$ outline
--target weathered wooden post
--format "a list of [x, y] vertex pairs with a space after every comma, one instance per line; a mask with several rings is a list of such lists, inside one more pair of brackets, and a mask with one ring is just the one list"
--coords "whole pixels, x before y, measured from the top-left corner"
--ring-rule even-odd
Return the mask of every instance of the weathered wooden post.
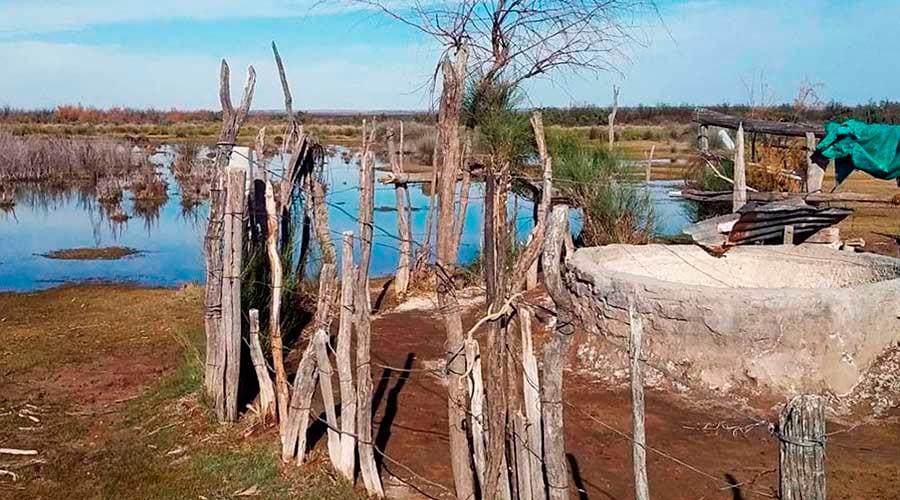
[[780, 499], [785, 500], [826, 500], [825, 442], [826, 438], [825, 401], [823, 397], [818, 395], [798, 395], [791, 400], [781, 414], [778, 433], [780, 443], [779, 454], [779, 471]]
[[709, 127], [704, 124], [700, 124], [698, 131], [698, 147], [702, 153], [708, 153], [709, 149]]
[[744, 133], [742, 124], [740, 124], [737, 130], [736, 137], [736, 148], [734, 160], [733, 177], [733, 212], [737, 212], [741, 208], [747, 203], [747, 190], [746, 181], [745, 158]]
[[224, 360], [223, 364], [225, 389], [223, 400], [225, 420], [235, 422], [238, 415], [238, 389], [240, 374], [242, 336], [241, 321], [241, 279], [244, 223], [243, 218], [246, 201], [245, 190], [246, 170], [229, 166], [226, 170], [226, 194], [224, 234], [222, 301], [222, 333], [223, 341], [219, 348], [220, 360]]
[[568, 500], [568, 474], [563, 431], [563, 371], [572, 336], [574, 332], [571, 300], [563, 282], [563, 250], [568, 229], [568, 205], [558, 205], [552, 208], [544, 245], [542, 261], [545, 285], [556, 306], [556, 325], [552, 338], [544, 345], [544, 360], [542, 384], [544, 450], [548, 493], [549, 500]]
[[611, 151], [615, 140], [615, 120], [618, 109], [618, 100], [620, 89], [621, 88], [614, 84], [612, 88], [613, 92], [613, 103], [611, 111], [608, 115], [608, 146]]
[[480, 350], [478, 342], [469, 337], [465, 342], [465, 356], [469, 367], [470, 421], [472, 440], [473, 461], [477, 478], [479, 484], [484, 484], [487, 464], [484, 425], [484, 388]]
[[521, 341], [523, 372], [523, 383], [525, 419], [525, 435], [527, 439], [529, 470], [530, 476], [529, 480], [532, 496], [535, 500], [546, 498], [545, 485], [543, 475], [543, 446], [539, 372], [533, 348], [533, 339], [531, 323], [533, 312], [527, 307], [519, 307], [518, 312], [521, 331]]
[[[373, 140], [364, 137], [364, 146], [361, 158], [359, 218], [360, 234], [360, 259], [357, 273], [355, 303], [355, 321], [357, 337], [357, 424], [358, 449], [361, 474], [368, 494], [382, 498], [384, 494], [374, 458], [374, 447], [372, 427], [372, 381], [370, 361], [371, 307], [369, 296], [369, 264], [371, 256], [373, 232], [374, 190], [374, 153], [370, 149]], [[371, 134], [374, 138], [374, 126]]]
[[655, 149], [655, 145], [651, 145], [651, 148], [648, 154], [645, 169], [645, 182], [649, 183], [651, 180], [652, 165]]
[[[394, 282], [394, 289], [398, 299], [402, 301], [408, 292], [410, 278], [411, 262], [412, 236], [409, 217], [411, 208], [407, 204], [408, 196], [406, 184], [395, 180], [394, 184], [397, 210], [398, 234], [400, 240], [398, 262]], [[401, 123], [401, 149], [399, 153], [395, 150], [394, 139], [394, 133], [392, 129], [388, 131], [388, 151], [392, 173], [397, 180], [402, 172], [402, 165], [401, 161], [402, 153], [402, 121]]]
[[795, 227], [794, 225], [784, 225], [783, 242], [784, 245], [793, 245], [794, 241]]
[[269, 322], [269, 329], [273, 366], [275, 374], [275, 387], [280, 433], [284, 437], [289, 404], [289, 393], [284, 362], [283, 342], [281, 332], [281, 302], [283, 287], [283, 272], [281, 258], [278, 248], [277, 242], [279, 231], [279, 214], [274, 197], [274, 189], [271, 183], [267, 181], [265, 185], [265, 199], [267, 231], [266, 236], [266, 245], [270, 276], [271, 296]]
[[210, 189], [209, 219], [204, 239], [204, 253], [206, 268], [206, 279], [204, 303], [204, 327], [207, 341], [206, 350], [205, 389], [208, 399], [214, 402], [214, 409], [218, 420], [226, 420], [225, 401], [225, 362], [224, 356], [226, 339], [223, 335], [223, 299], [222, 292], [224, 268], [223, 263], [223, 243], [225, 220], [225, 204], [224, 171], [230, 160], [233, 148], [241, 127], [249, 111], [255, 86], [256, 75], [252, 65], [248, 70], [248, 76], [240, 106], [236, 110], [232, 105], [230, 93], [230, 74], [228, 64], [223, 60], [221, 64], [220, 77], [220, 100], [222, 108], [222, 126], [219, 137]]
[[812, 161], [812, 156], [816, 149], [817, 144], [817, 140], [813, 132], [807, 132], [805, 135], [806, 139], [807, 159], [806, 182], [806, 191], [811, 193], [821, 191], [825, 172], [819, 165]]
[[632, 399], [633, 433], [633, 463], [635, 487], [635, 500], [649, 500], [649, 489], [646, 465], [646, 443], [644, 419], [644, 407], [643, 374], [641, 364], [642, 320], [636, 310], [635, 299], [631, 298], [628, 304], [630, 328], [630, 364]]
[[331, 462], [335, 466], [339, 465], [340, 435], [337, 431], [339, 427], [335, 410], [334, 394], [332, 384], [332, 367], [328, 354], [329, 335], [322, 328], [315, 333], [312, 341], [315, 345], [319, 384], [322, 399], [326, 414], [328, 451]]
[[302, 464], [306, 453], [307, 430], [309, 422], [312, 398], [316, 385], [316, 351], [315, 342], [311, 340], [304, 351], [295, 376], [289, 408], [284, 426], [285, 431], [282, 437], [282, 458], [286, 463], [296, 456], [296, 464]]
[[276, 399], [272, 380], [269, 374], [264, 355], [261, 346], [259, 338], [259, 311], [256, 309], [250, 309], [248, 315], [249, 315], [250, 351], [252, 361], [256, 374], [259, 387], [259, 396], [260, 418], [262, 422], [266, 423], [274, 420], [276, 412]]
[[353, 260], [353, 233], [345, 230], [342, 234], [341, 277], [341, 287], [339, 321], [339, 328], [336, 352], [336, 361], [338, 372], [341, 400], [341, 446], [339, 463], [335, 466], [345, 478], [352, 481], [354, 477], [356, 440], [356, 394], [353, 383], [351, 361], [351, 331], [354, 313], [354, 285], [356, 277], [356, 271]]

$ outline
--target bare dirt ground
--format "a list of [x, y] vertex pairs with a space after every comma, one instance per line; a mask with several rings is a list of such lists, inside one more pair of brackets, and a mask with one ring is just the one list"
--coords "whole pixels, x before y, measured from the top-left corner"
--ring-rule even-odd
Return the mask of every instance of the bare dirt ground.
[[[254, 425], [251, 417], [233, 427], [211, 424], [199, 393], [197, 358], [202, 352], [200, 289], [154, 290], [117, 286], [76, 286], [29, 294], [0, 294], [0, 447], [37, 450], [37, 455], [18, 457], [0, 455], [0, 468], [16, 475], [0, 474], [0, 498], [219, 498], [253, 496], [261, 498], [349, 498], [359, 495], [328, 472], [322, 458], [325, 445], [321, 425], [310, 430], [315, 449], [312, 464], [301, 468], [280, 465], [275, 452], [275, 434]], [[383, 312], [373, 323], [373, 376], [375, 380], [376, 441], [391, 459], [383, 461], [383, 476], [394, 475], [433, 497], [445, 497], [452, 486], [446, 436], [446, 393], [439, 367], [444, 354], [442, 323], [433, 311]], [[648, 454], [651, 490], [655, 498], [688, 499], [767, 498], [776, 493], [777, 444], [763, 427], [745, 427], [751, 422], [718, 406], [658, 390], [647, 392], [647, 444], [669, 455]], [[566, 436], [573, 498], [631, 499], [631, 443], [616, 431], [630, 434], [630, 396], [625, 388], [610, 386], [574, 369], [566, 374]], [[830, 498], [888, 499], [900, 497], [900, 425], [896, 408], [876, 424], [853, 427], [830, 422], [828, 448], [828, 485]], [[480, 316], [476, 306], [465, 315], [469, 325]], [[772, 408], [776, 402], [755, 402], [758, 408]], [[404, 489], [404, 498], [418, 496]]]

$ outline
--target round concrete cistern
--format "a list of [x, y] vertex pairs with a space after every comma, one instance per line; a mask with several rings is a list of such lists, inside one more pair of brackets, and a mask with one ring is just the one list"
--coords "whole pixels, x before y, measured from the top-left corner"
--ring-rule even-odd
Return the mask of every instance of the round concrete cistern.
[[849, 253], [815, 245], [734, 247], [721, 257], [712, 256], [698, 246], [646, 245], [611, 245], [578, 249], [567, 262], [566, 278], [576, 313], [583, 325], [595, 335], [612, 335], [626, 342], [604, 343], [591, 334], [578, 349], [580, 359], [591, 371], [624, 374], [625, 354], [610, 345], [627, 346], [629, 296], [644, 320], [644, 349], [651, 361], [686, 379], [720, 391], [742, 390], [788, 396], [801, 392], [828, 392], [838, 395], [849, 394], [879, 355], [900, 341], [900, 260], [868, 253]]

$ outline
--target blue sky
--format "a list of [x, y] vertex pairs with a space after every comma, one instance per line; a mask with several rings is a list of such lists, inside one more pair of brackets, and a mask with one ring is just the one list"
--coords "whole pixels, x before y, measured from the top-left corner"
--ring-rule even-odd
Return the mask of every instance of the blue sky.
[[[31, 108], [80, 103], [100, 107], [217, 108], [217, 73], [220, 58], [229, 59], [235, 87], [240, 87], [247, 64], [254, 64], [260, 79], [254, 109], [280, 109], [281, 96], [268, 43], [276, 39], [285, 61], [295, 96], [295, 106], [306, 109], [425, 109], [432, 102], [425, 86], [433, 72], [438, 50], [430, 40], [382, 15], [348, 8], [349, 4], [291, 0], [0, 0], [0, 105]], [[616, 62], [621, 72], [581, 75], [562, 72], [526, 85], [531, 105], [561, 106], [585, 103], [608, 105], [613, 82], [622, 86], [622, 104], [745, 103], [750, 99], [749, 85], [757, 88], [754, 98], [759, 101], [759, 82], [768, 84], [763, 101], [790, 102], [804, 78], [821, 84], [820, 97], [851, 103], [900, 98], [900, 68], [893, 50], [900, 45], [900, 1], [762, 0], [681, 0], [660, 3], [661, 18], [644, 18], [641, 38], [647, 42], [629, 48], [626, 59]]]

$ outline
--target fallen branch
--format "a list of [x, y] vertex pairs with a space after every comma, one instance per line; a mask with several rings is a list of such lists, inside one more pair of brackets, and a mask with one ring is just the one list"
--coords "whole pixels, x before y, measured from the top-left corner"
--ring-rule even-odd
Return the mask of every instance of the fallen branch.
[[37, 450], [20, 449], [10, 448], [0, 448], [0, 454], [14, 455], [21, 456], [32, 456], [38, 454]]

